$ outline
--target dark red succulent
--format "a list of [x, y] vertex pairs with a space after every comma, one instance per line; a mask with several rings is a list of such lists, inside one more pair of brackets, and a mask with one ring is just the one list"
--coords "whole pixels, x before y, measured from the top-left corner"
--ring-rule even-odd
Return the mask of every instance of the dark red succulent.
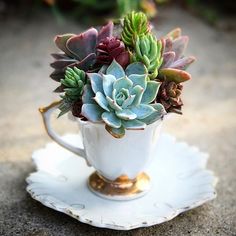
[[110, 64], [113, 60], [114, 59], [123, 67], [125, 68], [129, 63], [130, 61], [129, 53], [125, 48], [125, 46], [123, 42], [117, 38], [115, 37], [107, 37], [103, 39], [102, 39], [98, 45], [97, 48], [97, 63], [100, 64]]
[[175, 82], [173, 81], [169, 81], [165, 80], [161, 85], [158, 92], [156, 99], [157, 102], [162, 104], [166, 110], [168, 112], [172, 112], [180, 114], [182, 114], [181, 108], [183, 104], [183, 103], [180, 96], [183, 88], [183, 85]]
[[167, 78], [170, 82], [170, 80], [175, 81], [181, 83], [191, 79], [191, 75], [185, 71], [189, 65], [195, 61], [195, 57], [191, 56], [184, 56], [184, 52], [187, 46], [189, 40], [188, 36], [182, 36], [182, 33], [180, 28], [176, 28], [169, 33], [164, 37], [161, 39], [162, 43], [162, 54], [163, 60], [162, 64], [160, 68], [158, 77], [161, 78]]
[[75, 102], [73, 102], [72, 108], [71, 112], [72, 111], [73, 116], [77, 117], [81, 117], [81, 112], [82, 102], [83, 101], [79, 100]]

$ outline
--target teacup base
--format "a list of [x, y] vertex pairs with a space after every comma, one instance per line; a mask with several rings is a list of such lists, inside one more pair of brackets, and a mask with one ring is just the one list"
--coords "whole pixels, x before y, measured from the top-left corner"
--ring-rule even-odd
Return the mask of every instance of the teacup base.
[[91, 191], [100, 197], [112, 200], [130, 200], [141, 197], [142, 196], [146, 194], [150, 189], [150, 178], [147, 174], [143, 172], [138, 175], [135, 179], [130, 179], [125, 175], [123, 175], [119, 177], [113, 181], [107, 179], [101, 175], [97, 172], [93, 172], [90, 176], [88, 180], [88, 186]]

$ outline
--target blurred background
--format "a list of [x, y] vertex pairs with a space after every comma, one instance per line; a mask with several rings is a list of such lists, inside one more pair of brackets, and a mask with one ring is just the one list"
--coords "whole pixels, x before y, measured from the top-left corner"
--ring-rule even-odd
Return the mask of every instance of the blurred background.
[[[43, 127], [38, 108], [58, 99], [58, 95], [52, 92], [58, 84], [50, 79], [49, 75], [52, 71], [49, 65], [53, 60], [49, 54], [57, 51], [53, 41], [55, 35], [69, 32], [79, 33], [88, 27], [100, 25], [111, 19], [117, 19], [132, 10], [140, 10], [145, 12], [149, 17], [156, 31], [157, 37], [161, 37], [176, 27], [181, 27], [184, 35], [189, 35], [190, 41], [185, 55], [194, 55], [198, 60], [187, 70], [192, 74], [192, 80], [185, 84], [183, 92], [184, 107], [182, 116], [174, 115], [172, 119], [166, 121], [164, 129], [178, 138], [198, 147], [202, 150], [209, 153], [211, 157], [208, 166], [219, 178], [219, 183], [217, 187], [218, 198], [212, 202], [182, 215], [171, 221], [159, 226], [155, 226], [148, 229], [138, 229], [123, 235], [235, 235], [236, 229], [236, 207], [235, 203], [236, 181], [235, 171], [236, 167], [235, 155], [236, 149], [236, 60], [236, 1], [230, 0], [218, 1], [212, 0], [71, 0], [0, 0], [0, 150], [0, 235], [120, 235], [118, 231], [101, 230], [79, 223], [75, 220], [42, 206], [30, 198], [25, 190], [25, 177], [34, 170], [31, 160], [31, 153], [36, 149], [44, 147], [49, 140]], [[77, 132], [77, 126], [72, 122], [68, 122], [65, 116], [59, 120], [55, 120], [55, 128], [62, 134], [68, 132]]]
[[235, 1], [229, 0], [222, 1], [218, 0], [150, 0], [88, 0], [19, 0], [0, 0], [0, 16], [3, 20], [11, 16], [25, 18], [31, 17], [38, 13], [39, 15], [42, 11], [47, 12], [51, 12], [51, 15], [56, 19], [59, 24], [64, 22], [66, 20], [73, 20], [84, 24], [87, 23], [100, 23], [109, 18], [118, 18], [133, 10], [145, 12], [149, 18], [157, 17], [159, 8], [177, 5], [201, 18], [210, 24], [226, 29], [231, 30], [235, 27], [235, 22], [230, 21], [235, 18], [236, 6]]

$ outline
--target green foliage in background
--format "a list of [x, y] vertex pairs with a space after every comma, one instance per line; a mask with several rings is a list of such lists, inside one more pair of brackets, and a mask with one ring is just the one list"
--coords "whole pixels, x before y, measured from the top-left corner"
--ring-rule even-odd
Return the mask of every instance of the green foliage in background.
[[122, 17], [128, 13], [134, 10], [134, 11], [138, 11], [140, 3], [140, 1], [138, 0], [117, 0], [118, 12], [121, 17]]
[[82, 6], [86, 8], [88, 8], [99, 11], [104, 11], [109, 10], [115, 7], [116, 4], [115, 1], [109, 0], [72, 0], [77, 3], [78, 3]]
[[[75, 19], [83, 20], [85, 22], [96, 20], [99, 25], [106, 15], [109, 18], [114, 18], [118, 19], [121, 18], [128, 13], [132, 11], [142, 11], [150, 18], [156, 16], [157, 12], [157, 3], [160, 1], [162, 2], [163, 0], [103, 0], [70, 0], [66, 1], [58, 0], [44, 0], [50, 7], [51, 5], [52, 12], [59, 23], [63, 22], [67, 13], [69, 13], [66, 17], [71, 17]], [[103, 15], [103, 17], [99, 16]]]

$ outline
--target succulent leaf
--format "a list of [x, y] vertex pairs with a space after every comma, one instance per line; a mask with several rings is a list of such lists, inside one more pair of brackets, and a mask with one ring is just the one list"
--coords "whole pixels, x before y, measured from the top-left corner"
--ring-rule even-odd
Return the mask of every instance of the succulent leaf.
[[122, 119], [123, 120], [133, 120], [138, 117], [137, 116], [135, 113], [128, 109], [123, 109], [119, 111], [117, 111], [115, 112], [118, 118]]
[[136, 95], [129, 95], [125, 101], [123, 102], [122, 107], [124, 109], [125, 109], [133, 103], [135, 96]]
[[133, 82], [129, 79], [127, 78], [129, 77], [124, 77], [119, 79], [118, 78], [115, 82], [114, 80], [113, 87], [113, 89], [117, 89], [115, 90], [119, 91], [123, 88], [125, 88], [129, 89], [133, 86]]
[[176, 28], [174, 29], [168, 33], [165, 37], [166, 38], [171, 38], [173, 40], [180, 37], [182, 32], [181, 28]]
[[95, 28], [91, 28], [83, 33], [72, 37], [67, 40], [66, 47], [74, 56], [80, 60], [81, 60], [91, 53], [94, 53], [95, 51], [97, 40], [98, 33], [96, 29]]
[[184, 57], [172, 63], [171, 68], [176, 69], [182, 70], [186, 70], [189, 65], [193, 63], [196, 59], [195, 57], [191, 56], [187, 57]]
[[106, 98], [108, 102], [110, 107], [116, 111], [118, 111], [122, 110], [121, 106], [118, 105], [116, 101], [107, 96]]
[[120, 64], [117, 63], [116, 60], [113, 60], [113, 61], [110, 66], [109, 65], [106, 71], [106, 74], [110, 74], [114, 76], [115, 76], [116, 79], [123, 78], [125, 75], [125, 73], [123, 69], [120, 65]]
[[122, 138], [125, 134], [125, 129], [122, 125], [120, 128], [115, 128], [111, 127], [106, 124], [105, 127], [106, 129], [113, 137], [118, 138]]
[[83, 102], [86, 103], [94, 104], [96, 103], [93, 98], [94, 94], [90, 84], [86, 84], [84, 87], [84, 91], [82, 97]]
[[179, 59], [183, 54], [187, 46], [189, 40], [188, 36], [184, 36], [180, 37], [174, 40], [173, 41], [172, 49], [175, 53], [175, 60]]
[[147, 85], [146, 78], [147, 76], [145, 74], [141, 75], [135, 74], [131, 74], [129, 77], [129, 79], [133, 82], [133, 86], [139, 85], [140, 86], [145, 90]]
[[75, 62], [75, 60], [73, 59], [61, 59], [63, 60], [58, 60], [50, 64], [51, 67], [57, 69], [55, 68], [62, 67], [62, 68], [66, 67]]
[[145, 91], [142, 97], [141, 103], [148, 104], [154, 101], [156, 97], [161, 83], [154, 81], [148, 81], [147, 84]]
[[139, 86], [141, 85], [136, 85], [131, 91], [131, 95], [135, 95], [135, 97], [133, 103], [134, 106], [138, 106], [141, 102], [144, 91], [143, 87]]
[[121, 126], [121, 120], [118, 118], [117, 117], [113, 112], [103, 112], [102, 114], [102, 118], [104, 122], [108, 125], [113, 128], [120, 128]]
[[109, 112], [110, 110], [108, 106], [108, 102], [105, 97], [101, 92], [97, 92], [95, 97], [94, 98], [94, 99], [100, 107]]
[[[69, 59], [66, 55], [66, 54], [60, 52], [58, 53], [51, 53], [51, 55], [54, 59], [58, 60], [65, 59]], [[55, 41], [56, 41], [56, 37], [58, 37], [57, 35], [54, 40]], [[73, 34], [72, 35], [73, 37]]]
[[167, 52], [163, 54], [163, 62], [161, 67], [163, 67], [164, 64], [165, 66], [166, 67], [167, 67], [171, 65], [172, 65], [173, 61], [174, 63], [175, 56], [175, 52], [171, 51], [169, 52]]
[[90, 121], [95, 122], [101, 122], [102, 120], [102, 118], [101, 117], [104, 111], [99, 105], [95, 104], [83, 104], [82, 107], [81, 114], [85, 117], [87, 117]]
[[135, 106], [131, 108], [131, 110], [135, 115], [136, 113], [136, 118], [139, 119], [143, 119], [152, 114], [155, 110], [152, 106], [145, 104], [140, 104], [139, 106]]
[[97, 41], [98, 41], [97, 43], [99, 44], [100, 43], [102, 39], [104, 39], [108, 37], [111, 37], [113, 32], [114, 25], [112, 21], [109, 21], [108, 24], [102, 27], [101, 28], [99, 32], [98, 33], [98, 37]]
[[148, 116], [143, 119], [139, 120], [146, 124], [148, 125], [151, 124], [156, 121], [163, 118], [166, 113], [166, 111], [162, 104], [161, 103], [157, 103], [155, 104], [151, 104], [151, 105], [155, 110], [152, 114]]
[[174, 81], [176, 83], [181, 83], [191, 79], [191, 75], [185, 71], [177, 69], [169, 68], [164, 68], [166, 69], [161, 69], [160, 72], [160, 76], [164, 77], [167, 81]]
[[144, 65], [143, 63], [139, 62], [135, 62], [127, 66], [126, 71], [125, 69], [125, 73], [128, 77], [129, 76], [133, 74], [140, 75], [146, 75], [148, 73], [147, 69]]
[[[72, 53], [67, 49], [66, 44], [67, 40], [76, 35], [72, 34], [65, 34], [63, 35], [57, 35], [54, 40], [56, 45], [57, 45], [57, 47], [67, 54], [67, 55], [72, 57], [74, 56], [73, 53]], [[55, 53], [54, 56], [55, 58]]]
[[90, 80], [92, 88], [94, 92], [95, 93], [100, 92], [98, 91], [103, 92], [103, 83], [102, 76], [100, 74], [96, 73], [87, 73], [87, 75]]

